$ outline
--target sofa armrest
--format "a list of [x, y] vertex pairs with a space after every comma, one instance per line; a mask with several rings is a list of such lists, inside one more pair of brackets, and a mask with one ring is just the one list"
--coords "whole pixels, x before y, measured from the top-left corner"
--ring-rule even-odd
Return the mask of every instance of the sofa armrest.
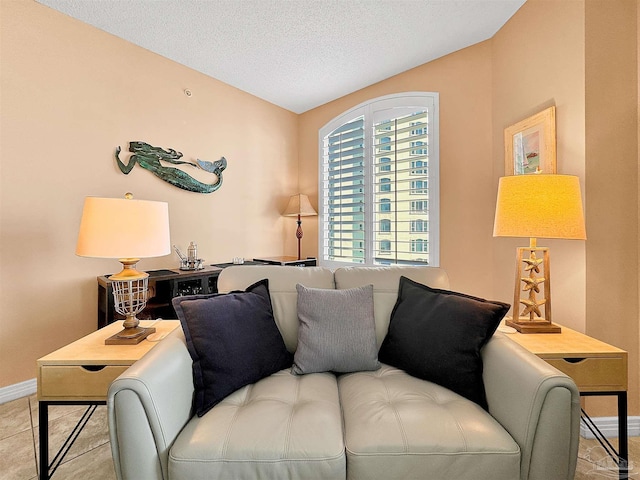
[[191, 409], [193, 392], [192, 361], [187, 349], [182, 330], [177, 329], [115, 380], [110, 386], [108, 394], [108, 416], [111, 445], [116, 474], [119, 480], [145, 479], [168, 479], [167, 466], [169, 450], [175, 439], [192, 415]]
[[490, 413], [510, 433], [521, 449], [521, 480], [573, 480], [575, 472], [579, 439], [580, 407], [579, 392], [573, 380], [501, 333], [496, 333], [482, 350], [484, 369], [483, 375]]

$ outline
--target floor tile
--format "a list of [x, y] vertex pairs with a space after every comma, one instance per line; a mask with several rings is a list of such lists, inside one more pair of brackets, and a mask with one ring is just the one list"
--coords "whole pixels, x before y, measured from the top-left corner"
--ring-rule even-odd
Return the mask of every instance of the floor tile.
[[[578, 459], [576, 473], [574, 480], [597, 480], [616, 479], [620, 478], [617, 466], [612, 463], [604, 448], [594, 439], [585, 439], [581, 438], [578, 455]], [[629, 440], [629, 466], [628, 479], [640, 480], [640, 437], [631, 437]], [[608, 440], [616, 450], [618, 443], [616, 438]]]
[[[63, 462], [67, 462], [87, 452], [93, 451], [97, 447], [108, 444], [109, 440], [106, 406], [98, 406], [95, 412], [88, 421], [78, 437], [65, 457]], [[51, 462], [77, 424], [87, 407], [82, 410], [73, 410], [64, 415], [49, 421], [49, 461]], [[39, 446], [38, 427], [34, 431], [36, 451], [39, 451]]]
[[[63, 416], [67, 415], [72, 412], [82, 412], [87, 409], [85, 405], [50, 405], [48, 408], [48, 415], [50, 421]], [[36, 395], [28, 397], [29, 401], [33, 424], [34, 428], [39, 425], [39, 404]]]
[[27, 430], [0, 440], [0, 478], [3, 480], [28, 480], [37, 476], [36, 464], [35, 457], [34, 442], [31, 430]]
[[32, 427], [30, 417], [28, 399], [25, 397], [0, 405], [0, 439], [11, 437], [20, 432], [31, 430]]
[[116, 480], [116, 477], [109, 444], [105, 444], [92, 450], [89, 452], [61, 465], [52, 478], [52, 480], [78, 479], [105, 480]]

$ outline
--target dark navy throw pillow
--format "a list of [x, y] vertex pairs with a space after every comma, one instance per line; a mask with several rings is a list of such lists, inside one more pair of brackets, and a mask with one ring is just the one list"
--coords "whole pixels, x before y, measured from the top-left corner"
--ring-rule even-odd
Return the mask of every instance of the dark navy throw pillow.
[[188, 349], [193, 361], [193, 373], [195, 390], [193, 407], [196, 414], [200, 417], [231, 393], [246, 385], [251, 384], [280, 370], [291, 367], [293, 357], [286, 349], [283, 339], [274, 320], [267, 279], [250, 286], [243, 292], [175, 297], [172, 302], [185, 334]]

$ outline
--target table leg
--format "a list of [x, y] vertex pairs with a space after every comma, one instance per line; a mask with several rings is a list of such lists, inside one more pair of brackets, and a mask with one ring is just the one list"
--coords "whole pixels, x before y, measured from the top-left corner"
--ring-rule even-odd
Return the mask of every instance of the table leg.
[[[54, 474], [86, 425], [98, 406], [107, 403], [103, 401], [55, 401], [51, 402], [43, 401], [39, 401], [39, 431], [40, 451], [39, 480], [49, 480]], [[50, 464], [49, 459], [48, 424], [48, 408], [51, 404], [62, 405], [89, 405], [76, 425], [55, 456]]]
[[627, 391], [618, 393], [618, 421], [619, 455], [620, 459], [619, 468], [619, 477], [621, 480], [629, 478], [628, 463], [628, 436], [627, 413]]
[[627, 391], [618, 391], [608, 392], [580, 392], [580, 396], [599, 396], [616, 395], [618, 403], [618, 449], [616, 450], [602, 433], [585, 411], [582, 408], [582, 418], [586, 425], [591, 431], [596, 439], [612, 459], [618, 467], [619, 477], [620, 480], [625, 480], [629, 479], [628, 443], [627, 406]]
[[49, 480], [49, 463], [48, 452], [49, 448], [48, 441], [48, 402], [40, 401], [39, 404], [39, 446], [40, 450], [39, 455], [40, 462], [39, 467], [39, 480]]

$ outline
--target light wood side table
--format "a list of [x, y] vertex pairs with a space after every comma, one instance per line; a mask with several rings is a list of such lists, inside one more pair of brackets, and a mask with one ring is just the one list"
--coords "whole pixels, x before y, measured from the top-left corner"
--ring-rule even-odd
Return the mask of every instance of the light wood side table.
[[[115, 322], [37, 360], [37, 397], [39, 404], [39, 431], [40, 451], [39, 480], [48, 480], [58, 467], [97, 407], [106, 404], [108, 389], [112, 381], [148, 352], [160, 341], [180, 325], [179, 320], [163, 320], [156, 322], [140, 322], [142, 326], [154, 325], [157, 331], [138, 345], [105, 345], [104, 340], [122, 329], [122, 321]], [[48, 406], [53, 405], [78, 405], [89, 405], [76, 427], [55, 456], [49, 465], [48, 424]]]
[[561, 333], [535, 334], [514, 333], [505, 335], [526, 349], [533, 353], [572, 378], [578, 387], [581, 396], [616, 396], [618, 401], [618, 418], [619, 452], [614, 449], [583, 410], [583, 418], [588, 427], [608, 452], [612, 455], [619, 467], [620, 478], [627, 478], [628, 452], [628, 437], [627, 424], [628, 356], [626, 351], [563, 326]]

